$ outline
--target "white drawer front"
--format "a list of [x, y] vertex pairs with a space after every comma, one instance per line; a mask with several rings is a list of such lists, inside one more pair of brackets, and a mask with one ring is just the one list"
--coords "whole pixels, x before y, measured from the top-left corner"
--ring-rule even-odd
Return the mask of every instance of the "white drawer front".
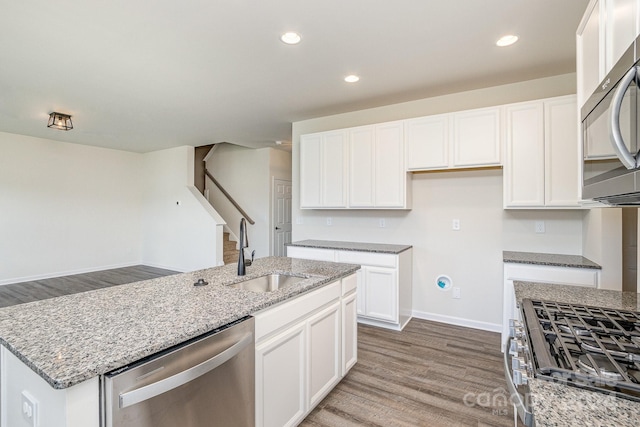
[[393, 254], [387, 254], [366, 252], [346, 251], [336, 251], [336, 262], [350, 263], [371, 266], [376, 266], [393, 268], [397, 267], [397, 255]]
[[357, 276], [355, 273], [342, 279], [342, 296], [346, 295], [357, 288]]
[[305, 318], [332, 301], [340, 298], [342, 286], [339, 280], [311, 292], [295, 298], [273, 307], [269, 307], [255, 314], [255, 338], [257, 342], [268, 335], [290, 324]]
[[505, 263], [505, 278], [508, 280], [515, 280], [572, 285], [598, 287], [598, 276], [599, 270], [595, 269], [591, 269], [551, 266], [527, 265], [523, 264]]
[[326, 249], [322, 249], [301, 247], [287, 246], [287, 257], [298, 258], [315, 260], [322, 261], [334, 261], [335, 259], [334, 250]]

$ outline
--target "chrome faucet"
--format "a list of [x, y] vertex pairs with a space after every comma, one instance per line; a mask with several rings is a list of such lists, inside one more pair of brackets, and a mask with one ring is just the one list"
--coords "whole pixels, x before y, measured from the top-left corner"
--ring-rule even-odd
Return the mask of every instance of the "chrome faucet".
[[248, 237], [246, 227], [246, 223], [245, 218], [242, 218], [240, 222], [240, 234], [239, 238], [240, 238], [238, 266], [238, 275], [243, 277], [246, 273], [246, 266], [244, 258], [244, 248], [248, 248]]

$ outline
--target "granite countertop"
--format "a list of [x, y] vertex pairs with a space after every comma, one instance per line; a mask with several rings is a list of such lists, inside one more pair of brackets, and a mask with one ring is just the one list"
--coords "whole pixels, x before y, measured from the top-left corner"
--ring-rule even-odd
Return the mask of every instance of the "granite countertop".
[[352, 251], [381, 253], [398, 254], [411, 248], [411, 245], [384, 244], [376, 243], [366, 243], [358, 242], [336, 241], [314, 240], [303, 240], [298, 242], [288, 243], [287, 246], [303, 247], [323, 249], [328, 249]]
[[513, 251], [503, 251], [503, 262], [508, 263], [517, 263], [537, 265], [554, 266], [591, 269], [601, 269], [601, 266], [582, 256], [578, 255], [551, 254], [543, 253], [521, 252]]
[[[549, 381], [533, 378], [529, 382], [536, 427], [579, 426], [591, 425], [598, 426], [636, 427], [640, 418], [640, 403], [598, 392], [590, 391]], [[547, 300], [635, 311], [640, 311], [637, 293], [595, 289], [588, 287], [514, 281], [516, 300], [520, 303], [525, 299]]]
[[[8, 307], [0, 310], [0, 342], [57, 390], [67, 388], [208, 332], [282, 301], [332, 282], [359, 270], [359, 265], [276, 257], [260, 258], [247, 268], [246, 276], [238, 278], [235, 264], [170, 276]], [[308, 278], [296, 284], [273, 292], [261, 293], [224, 286], [270, 273], [287, 273]], [[201, 278], [210, 283], [206, 286], [196, 287], [192, 284]]]

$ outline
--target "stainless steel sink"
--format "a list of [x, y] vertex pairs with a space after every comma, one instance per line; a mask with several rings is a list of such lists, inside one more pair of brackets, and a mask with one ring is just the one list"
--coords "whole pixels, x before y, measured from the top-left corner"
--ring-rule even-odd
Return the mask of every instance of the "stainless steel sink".
[[305, 277], [301, 277], [284, 274], [270, 274], [229, 285], [231, 287], [248, 290], [256, 292], [271, 292], [294, 284], [306, 279]]

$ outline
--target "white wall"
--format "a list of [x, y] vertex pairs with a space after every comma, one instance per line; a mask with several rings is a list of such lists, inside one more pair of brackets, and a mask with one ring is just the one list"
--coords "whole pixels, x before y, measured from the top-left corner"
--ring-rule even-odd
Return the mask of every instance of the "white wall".
[[601, 275], [601, 288], [605, 289], [622, 290], [622, 216], [620, 208], [595, 208], [585, 213], [583, 228], [584, 256], [598, 263], [603, 267]]
[[5, 284], [145, 263], [182, 271], [217, 265], [216, 259], [221, 250], [216, 249], [216, 212], [203, 204], [188, 186], [193, 184], [193, 146], [143, 154], [114, 150], [5, 133], [0, 133], [0, 284]]
[[[413, 207], [412, 211], [343, 211], [301, 210], [296, 208], [299, 204], [299, 138], [301, 134], [421, 116], [575, 93], [575, 73], [426, 99], [293, 123], [293, 202], [294, 208], [293, 241], [311, 238], [320, 239], [409, 244], [414, 246], [413, 307], [415, 315], [500, 331], [502, 307], [502, 250], [512, 250], [580, 254], [582, 250], [582, 212], [504, 211], [502, 207], [502, 170], [485, 170], [415, 174], [412, 179]], [[435, 277], [446, 273], [461, 290], [461, 299], [453, 300], [450, 292], [442, 292], [435, 286]], [[546, 232], [543, 236], [534, 234], [534, 220], [545, 220]], [[452, 231], [451, 223], [453, 218], [460, 219], [461, 231]], [[386, 219], [386, 228], [378, 228], [378, 220], [381, 216]], [[332, 216], [333, 226], [326, 226], [327, 216]]]
[[142, 171], [143, 193], [143, 264], [181, 271], [189, 271], [212, 267], [221, 263], [217, 253], [217, 223], [223, 220], [205, 209], [192, 191], [194, 179], [194, 147], [183, 146], [144, 154]]
[[[283, 179], [291, 179], [291, 154], [283, 151], [270, 148], [256, 149], [251, 149], [231, 144], [217, 144], [212, 154], [207, 160], [207, 169], [256, 223], [253, 225], [247, 224], [249, 243], [247, 255], [253, 250], [257, 259], [271, 255], [272, 178]], [[235, 237], [239, 237], [239, 224], [241, 216], [238, 212], [208, 179], [206, 186], [209, 191], [209, 198], [216, 209], [226, 221], [230, 231]]]
[[136, 264], [142, 260], [141, 207], [140, 203], [141, 187], [135, 184], [139, 179], [140, 154], [72, 144], [0, 132], [0, 284]]

